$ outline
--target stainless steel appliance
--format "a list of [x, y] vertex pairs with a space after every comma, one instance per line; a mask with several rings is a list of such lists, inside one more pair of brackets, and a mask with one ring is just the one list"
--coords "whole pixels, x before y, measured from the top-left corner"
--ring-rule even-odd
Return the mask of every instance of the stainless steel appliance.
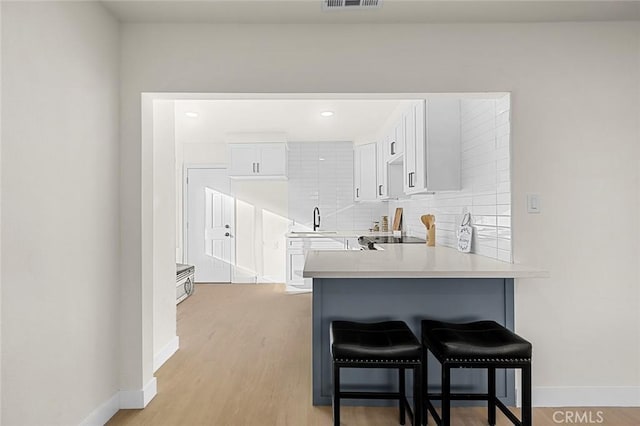
[[194, 281], [195, 267], [192, 265], [176, 264], [177, 273], [176, 284], [176, 304], [180, 303], [194, 292]]

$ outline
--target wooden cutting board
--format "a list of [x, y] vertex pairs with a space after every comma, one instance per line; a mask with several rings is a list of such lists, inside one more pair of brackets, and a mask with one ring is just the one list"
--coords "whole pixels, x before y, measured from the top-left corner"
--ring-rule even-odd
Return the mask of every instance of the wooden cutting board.
[[394, 217], [392, 230], [395, 231], [399, 231], [401, 230], [402, 222], [402, 218], [403, 208], [396, 208]]

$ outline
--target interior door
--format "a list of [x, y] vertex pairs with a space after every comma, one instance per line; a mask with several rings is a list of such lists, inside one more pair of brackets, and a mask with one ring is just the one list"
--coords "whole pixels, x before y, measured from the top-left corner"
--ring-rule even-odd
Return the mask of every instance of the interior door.
[[235, 261], [235, 224], [234, 199], [229, 194], [229, 183], [226, 169], [189, 169], [187, 185], [187, 240], [186, 263], [195, 265], [195, 281], [202, 283], [230, 283], [232, 278], [232, 268]]

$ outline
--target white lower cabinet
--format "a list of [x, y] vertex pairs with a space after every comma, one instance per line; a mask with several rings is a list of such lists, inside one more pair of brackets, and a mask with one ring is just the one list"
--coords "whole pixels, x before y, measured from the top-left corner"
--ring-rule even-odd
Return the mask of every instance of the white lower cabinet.
[[312, 279], [303, 277], [303, 271], [307, 252], [311, 250], [347, 250], [350, 245], [357, 244], [357, 240], [338, 238], [287, 238], [287, 266], [286, 264], [287, 278], [286, 286], [288, 292], [303, 291], [311, 291]]

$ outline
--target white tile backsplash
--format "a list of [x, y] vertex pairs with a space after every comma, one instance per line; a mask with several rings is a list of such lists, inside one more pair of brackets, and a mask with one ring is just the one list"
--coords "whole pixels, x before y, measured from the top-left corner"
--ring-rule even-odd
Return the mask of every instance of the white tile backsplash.
[[510, 110], [509, 95], [496, 100], [492, 99], [482, 100], [477, 99], [463, 100], [461, 104], [461, 177], [462, 187], [461, 191], [447, 192], [430, 195], [417, 195], [389, 203], [389, 213], [391, 218], [397, 206], [403, 208], [403, 230], [409, 235], [425, 238], [426, 232], [424, 225], [419, 221], [422, 214], [436, 214], [436, 235], [438, 245], [455, 247], [457, 242], [456, 231], [465, 209], [471, 212], [475, 229], [473, 251], [477, 254], [509, 262], [512, 262], [511, 228], [510, 153]]
[[312, 228], [313, 210], [317, 205], [321, 212], [321, 230], [362, 230], [369, 229], [374, 221], [381, 221], [381, 216], [388, 213], [388, 204], [381, 202], [364, 202], [354, 203], [353, 198], [353, 167], [353, 144], [349, 142], [334, 142], [302, 143], [290, 142], [288, 160], [289, 218], [294, 220], [297, 224]]

